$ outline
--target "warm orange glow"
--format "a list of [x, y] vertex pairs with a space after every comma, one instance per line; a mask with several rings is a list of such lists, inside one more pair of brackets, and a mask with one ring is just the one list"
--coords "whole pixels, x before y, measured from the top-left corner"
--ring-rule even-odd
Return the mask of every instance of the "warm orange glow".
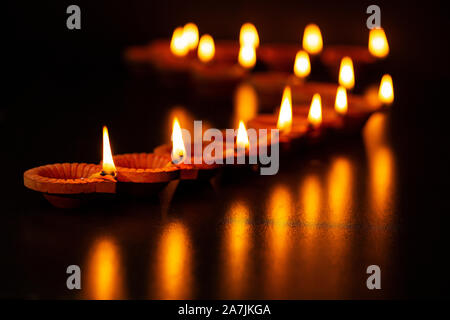
[[277, 123], [277, 128], [283, 133], [288, 133], [291, 131], [292, 125], [292, 107], [291, 88], [288, 86], [286, 86], [283, 92], [282, 100]]
[[183, 38], [184, 36], [186, 42], [189, 49], [190, 50], [192, 50], [196, 48], [199, 42], [199, 34], [198, 27], [193, 23], [188, 23], [184, 26], [183, 31]]
[[339, 114], [343, 115], [347, 113], [348, 108], [347, 93], [345, 88], [341, 86], [339, 86], [337, 90], [335, 102], [335, 111]]
[[241, 47], [244, 46], [251, 46], [255, 48], [259, 47], [259, 36], [256, 27], [251, 23], [247, 23], [243, 24], [240, 30], [240, 43]]
[[215, 52], [215, 46], [213, 38], [208, 34], [206, 34], [201, 36], [198, 47], [198, 56], [201, 61], [205, 63], [210, 61], [213, 59]]
[[87, 273], [87, 299], [93, 299], [100, 300], [119, 299], [123, 298], [123, 289], [122, 285], [123, 279], [123, 271], [121, 267], [120, 256], [120, 252], [112, 238], [102, 238], [95, 242], [89, 257]]
[[387, 56], [389, 53], [389, 47], [385, 32], [382, 28], [375, 28], [370, 30], [368, 48], [371, 54], [379, 58], [383, 58]]
[[330, 221], [333, 223], [343, 223], [344, 221], [349, 219], [350, 211], [348, 209], [351, 203], [352, 197], [352, 185], [353, 181], [352, 166], [348, 158], [342, 157], [338, 157], [332, 161], [327, 183], [328, 187], [329, 206], [331, 210], [331, 214]]
[[225, 226], [224, 243], [224, 260], [222, 276], [224, 280], [223, 290], [225, 294], [224, 298], [231, 298], [235, 299], [240, 297], [245, 294], [246, 284], [246, 277], [249, 270], [249, 263], [251, 263], [251, 259], [249, 259], [249, 249], [252, 247], [251, 226], [248, 221], [250, 217], [249, 208], [243, 201], [235, 202], [227, 213], [227, 219], [230, 223]]
[[246, 149], [245, 148], [249, 147], [249, 139], [246, 128], [243, 121], [240, 121], [237, 136], [236, 141], [237, 147]]
[[188, 42], [185, 36], [183, 27], [179, 27], [174, 30], [171, 41], [170, 45], [170, 49], [173, 54], [177, 56], [181, 57], [185, 56], [188, 52], [189, 51], [189, 47]]
[[322, 121], [322, 107], [321, 98], [320, 94], [316, 93], [313, 97], [312, 100], [308, 115], [308, 121], [311, 125], [316, 126], [317, 126], [321, 125]]
[[389, 74], [385, 74], [382, 78], [379, 89], [378, 96], [379, 100], [383, 103], [387, 105], [389, 105], [393, 103], [394, 99], [394, 94], [392, 78]]
[[246, 122], [250, 120], [256, 116], [258, 108], [258, 97], [256, 92], [252, 85], [245, 83], [241, 83], [237, 88], [234, 95], [234, 113], [232, 126], [234, 127], [238, 125], [240, 120]]
[[156, 275], [155, 275], [159, 285], [159, 292], [158, 299], [189, 299], [191, 292], [191, 245], [188, 230], [181, 222], [172, 222], [165, 226], [162, 236], [159, 242], [158, 257], [158, 267]]
[[254, 47], [250, 45], [245, 45], [240, 47], [239, 56], [238, 55], [238, 60], [241, 66], [245, 68], [252, 68], [256, 63], [256, 52]]
[[322, 198], [322, 189], [319, 178], [316, 175], [310, 174], [303, 179], [303, 182], [301, 188], [301, 196], [302, 206], [304, 210], [304, 215], [303, 220], [308, 224], [314, 225], [318, 222], [321, 208]]
[[105, 174], [111, 175], [115, 176], [116, 170], [113, 159], [110, 144], [107, 126], [103, 126], [103, 153], [102, 172]]
[[317, 25], [313, 24], [308, 24], [305, 28], [303, 36], [303, 49], [307, 51], [309, 54], [313, 55], [317, 54], [321, 52], [323, 47], [323, 42], [321, 33], [320, 29]]
[[186, 151], [183, 140], [181, 128], [179, 122], [177, 118], [174, 118], [173, 124], [172, 137], [172, 162], [176, 164], [181, 163], [183, 162], [186, 156]]
[[306, 77], [310, 74], [311, 70], [311, 66], [309, 56], [307, 52], [302, 50], [299, 50], [296, 55], [294, 67], [294, 71], [295, 75], [301, 78], [305, 78]]
[[347, 89], [350, 90], [354, 87], [355, 81], [353, 63], [350, 57], [343, 57], [341, 61], [339, 75], [339, 84], [343, 86]]

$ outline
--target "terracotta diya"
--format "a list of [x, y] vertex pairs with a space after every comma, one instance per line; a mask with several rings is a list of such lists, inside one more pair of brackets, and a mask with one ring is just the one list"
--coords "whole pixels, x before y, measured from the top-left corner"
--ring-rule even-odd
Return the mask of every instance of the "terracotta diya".
[[116, 155], [113, 157], [117, 170], [118, 192], [122, 191], [128, 193], [146, 195], [160, 190], [171, 181], [179, 178], [179, 168], [172, 164], [171, 158], [164, 155], [159, 155], [151, 153], [131, 153], [127, 154]]
[[265, 44], [258, 49], [258, 57], [267, 68], [272, 71], [285, 72], [291, 72], [294, 65], [295, 60], [297, 52], [300, 48], [299, 45], [287, 44]]
[[27, 170], [24, 174], [24, 185], [28, 188], [42, 193], [49, 202], [56, 207], [63, 208], [70, 208], [77, 207], [90, 198], [89, 196], [98, 193], [116, 193], [116, 183], [112, 176], [107, 175], [92, 177], [103, 170], [100, 165], [81, 163], [63, 163], [42, 166]]

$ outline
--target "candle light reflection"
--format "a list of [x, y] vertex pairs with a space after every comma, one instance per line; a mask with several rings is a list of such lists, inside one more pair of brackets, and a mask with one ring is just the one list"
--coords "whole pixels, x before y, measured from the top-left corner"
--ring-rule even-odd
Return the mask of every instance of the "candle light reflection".
[[158, 243], [157, 258], [157, 268], [156, 277], [158, 289], [156, 299], [190, 299], [193, 293], [192, 288], [191, 257], [191, 243], [188, 231], [184, 224], [178, 221], [167, 223], [163, 228], [161, 237]]
[[86, 293], [88, 299], [102, 300], [119, 299], [125, 298], [124, 294], [123, 281], [124, 270], [122, 268], [121, 255], [120, 251], [113, 238], [109, 237], [101, 237], [95, 241], [89, 253], [87, 274]]
[[238, 126], [240, 121], [248, 122], [250, 120], [255, 117], [258, 111], [258, 97], [256, 92], [254, 88], [249, 84], [243, 83], [237, 87], [234, 96], [234, 111], [232, 127]]

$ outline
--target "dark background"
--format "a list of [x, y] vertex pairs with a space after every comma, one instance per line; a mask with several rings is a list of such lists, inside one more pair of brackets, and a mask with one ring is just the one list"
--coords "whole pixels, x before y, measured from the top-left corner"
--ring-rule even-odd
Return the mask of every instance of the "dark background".
[[[217, 38], [236, 39], [242, 22], [251, 21], [256, 25], [262, 42], [300, 42], [304, 25], [313, 21], [321, 27], [325, 44], [367, 44], [366, 9], [373, 2], [321, 1], [239, 1], [125, 1], [121, 2], [99, 1], [51, 1], [26, 3], [19, 1], [8, 4], [4, 19], [7, 23], [4, 45], [3, 101], [0, 116], [2, 139], [2, 214], [3, 274], [7, 278], [1, 287], [0, 295], [8, 297], [68, 297], [51, 276], [56, 264], [46, 263], [45, 259], [56, 254], [64, 256], [64, 249], [46, 251], [46, 245], [53, 240], [44, 236], [75, 221], [77, 227], [69, 233], [79, 239], [86, 222], [76, 214], [70, 214], [68, 219], [58, 220], [60, 214], [23, 187], [22, 174], [26, 169], [47, 163], [62, 162], [96, 162], [100, 160], [101, 125], [108, 124], [116, 153], [148, 151], [168, 138], [165, 133], [167, 106], [184, 102], [184, 98], [173, 92], [159, 92], [153, 80], [139, 81], [130, 76], [122, 61], [122, 51], [129, 45], [144, 44], [155, 38], [169, 37], [174, 27], [190, 21], [197, 23], [201, 32], [208, 32]], [[393, 265], [402, 278], [385, 297], [448, 297], [449, 282], [445, 266], [448, 259], [448, 246], [446, 217], [449, 213], [448, 198], [448, 137], [447, 133], [449, 68], [448, 49], [449, 21], [443, 3], [426, 1], [415, 2], [375, 2], [381, 7], [382, 25], [387, 33], [391, 51], [386, 67], [394, 79], [396, 102], [390, 116], [390, 140], [396, 152], [397, 173], [401, 188], [395, 196], [402, 230]], [[206, 118], [218, 127], [230, 125], [226, 111], [198, 107], [194, 114], [200, 118]], [[81, 30], [67, 30], [66, 25], [66, 7], [71, 4], [79, 4], [82, 15]], [[200, 211], [202, 197], [193, 199], [191, 210], [180, 205], [182, 213]], [[204, 284], [197, 297], [215, 297], [211, 288]], [[228, 203], [226, 197], [220, 199], [216, 207], [204, 209], [213, 214], [221, 202]], [[141, 243], [131, 253], [137, 262]], [[40, 281], [30, 270], [42, 271], [44, 275]], [[102, 223], [102, 215], [94, 219], [96, 227]], [[81, 243], [76, 255], [82, 255], [85, 247]], [[293, 292], [290, 298], [309, 296]], [[367, 297], [356, 292], [350, 298]], [[131, 276], [133, 284], [139, 281], [136, 276]], [[78, 246], [73, 239], [68, 246]], [[141, 292], [133, 297], [146, 297]], [[261, 297], [255, 293], [247, 297]], [[318, 153], [319, 160], [326, 155]]]

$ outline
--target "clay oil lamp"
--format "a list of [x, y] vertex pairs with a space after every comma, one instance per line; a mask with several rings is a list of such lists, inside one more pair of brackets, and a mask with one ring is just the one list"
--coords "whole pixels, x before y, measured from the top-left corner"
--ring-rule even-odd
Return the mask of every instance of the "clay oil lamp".
[[[172, 163], [180, 169], [180, 174], [179, 176], [180, 180], [185, 180], [208, 179], [215, 175], [218, 168], [222, 166], [214, 162], [211, 164], [206, 163], [203, 158], [196, 156], [195, 149], [199, 147], [194, 144], [189, 145], [189, 154], [183, 139], [183, 134], [178, 119], [174, 117], [172, 133], [172, 144], [164, 144], [159, 146], [154, 149], [154, 153], [158, 155], [168, 156], [172, 158]], [[203, 154], [203, 143], [200, 148]], [[187, 157], [190, 153], [189, 161], [186, 161]], [[206, 159], [210, 161], [215, 159]]]
[[319, 93], [321, 97], [322, 102], [326, 105], [332, 105], [334, 104], [336, 92], [338, 85], [334, 83], [322, 82], [308, 81], [306, 82], [290, 81], [290, 85], [292, 89], [292, 97], [294, 105], [305, 105], [309, 106], [314, 95], [314, 94]]
[[277, 72], [257, 72], [250, 75], [246, 80], [247, 83], [253, 87], [259, 99], [259, 107], [261, 111], [273, 111], [273, 107], [279, 103], [279, 98], [282, 94], [284, 89], [289, 82], [290, 73], [284, 72]]
[[278, 114], [261, 114], [251, 120], [248, 124], [250, 128], [259, 129], [278, 129], [280, 130], [279, 141], [282, 148], [289, 149], [291, 141], [300, 138], [306, 134], [308, 130], [308, 126], [306, 118], [296, 117], [293, 116], [291, 90], [287, 85], [283, 92], [282, 101], [279, 109]]
[[[247, 159], [250, 153], [256, 156], [257, 152], [257, 142], [253, 141], [251, 148], [250, 143], [249, 136], [247, 130], [243, 121], [241, 120], [239, 123], [237, 133], [233, 140], [231, 145], [227, 145], [227, 141], [223, 141], [223, 152], [224, 162], [227, 164], [232, 163], [233, 166], [238, 165], [243, 165], [249, 163], [246, 159]], [[226, 132], [224, 132], [225, 136], [226, 138]], [[232, 161], [229, 160], [232, 159]]]
[[112, 159], [107, 128], [103, 127], [103, 161], [101, 165], [82, 163], [60, 163], [42, 166], [27, 170], [24, 174], [24, 185], [28, 188], [42, 193], [44, 196], [53, 206], [61, 208], [72, 208], [77, 207], [85, 202], [94, 198], [100, 194], [112, 194], [116, 193], [116, 169]]
[[259, 48], [258, 52], [258, 56], [262, 63], [268, 70], [278, 72], [290, 72], [295, 61], [296, 55], [299, 49], [299, 45], [295, 44], [279, 43], [271, 43], [263, 45]]
[[174, 30], [170, 42], [166, 41], [157, 41], [152, 44], [150, 48], [151, 53], [150, 61], [155, 71], [160, 78], [162, 84], [167, 87], [176, 87], [180, 86], [185, 87], [189, 80], [190, 71], [192, 63], [195, 57], [195, 53], [198, 42], [198, 30], [194, 24], [190, 23], [183, 27], [178, 27]]
[[215, 54], [216, 50], [214, 40], [210, 35], [206, 34], [200, 38], [198, 49], [198, 61], [193, 63], [191, 72], [192, 76], [192, 82], [197, 94], [204, 96], [211, 96], [215, 97], [220, 96], [230, 96], [235, 88], [245, 75], [246, 71], [234, 62], [217, 61], [215, 58]]

